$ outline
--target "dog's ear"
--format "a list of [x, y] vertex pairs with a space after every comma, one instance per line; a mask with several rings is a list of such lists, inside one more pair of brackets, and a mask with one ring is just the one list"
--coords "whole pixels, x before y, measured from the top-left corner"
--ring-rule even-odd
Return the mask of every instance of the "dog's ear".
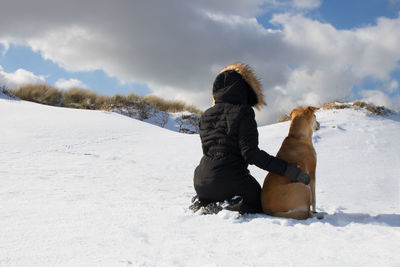
[[290, 112], [288, 116], [292, 118], [293, 119], [299, 111], [297, 108], [295, 109], [294, 109]]
[[307, 110], [313, 112], [320, 109], [321, 108], [310, 106], [309, 107], [308, 105]]

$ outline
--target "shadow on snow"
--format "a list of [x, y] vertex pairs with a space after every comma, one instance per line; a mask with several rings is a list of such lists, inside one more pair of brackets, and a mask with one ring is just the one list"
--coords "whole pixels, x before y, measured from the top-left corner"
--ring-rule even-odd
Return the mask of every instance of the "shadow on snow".
[[251, 215], [249, 214], [243, 216], [239, 218], [237, 222], [240, 223], [249, 222], [255, 219], [269, 219], [274, 220], [273, 223], [282, 225], [287, 226], [294, 226], [298, 224], [309, 225], [319, 222], [325, 224], [329, 224], [336, 227], [344, 227], [350, 224], [360, 224], [379, 225], [395, 227], [400, 227], [400, 214], [381, 214], [374, 216], [368, 214], [360, 213], [350, 213], [338, 212], [333, 214], [327, 214], [323, 219], [319, 220], [315, 218], [311, 218], [306, 220], [298, 220], [282, 218], [274, 217], [262, 214]]

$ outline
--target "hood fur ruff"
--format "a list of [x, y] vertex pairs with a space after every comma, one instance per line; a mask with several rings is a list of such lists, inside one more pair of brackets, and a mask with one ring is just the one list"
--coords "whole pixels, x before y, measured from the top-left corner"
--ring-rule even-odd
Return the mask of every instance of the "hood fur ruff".
[[223, 69], [220, 73], [231, 70], [235, 71], [242, 76], [242, 77], [250, 86], [256, 95], [257, 97], [258, 102], [254, 107], [259, 110], [261, 107], [266, 106], [266, 104], [264, 100], [264, 96], [262, 91], [261, 84], [259, 80], [249, 65], [244, 64], [240, 63], [235, 63], [233, 64], [228, 66]]

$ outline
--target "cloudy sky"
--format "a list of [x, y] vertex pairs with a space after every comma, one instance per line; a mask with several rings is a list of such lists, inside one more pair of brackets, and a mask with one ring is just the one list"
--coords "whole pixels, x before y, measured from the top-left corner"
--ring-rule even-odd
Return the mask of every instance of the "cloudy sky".
[[118, 0], [114, 1], [100, 0], [70, 1], [52, 0], [1, 0], [0, 19], [0, 84], [12, 87], [25, 83], [48, 83], [62, 89], [77, 86], [105, 94], [127, 93], [134, 92], [140, 95], [153, 94], [170, 99], [184, 100], [203, 109], [211, 104], [211, 87], [216, 74], [225, 66], [237, 61], [249, 64], [261, 79], [268, 107], [257, 113], [257, 118], [260, 124], [270, 123], [283, 113], [300, 104], [318, 105], [330, 100], [364, 100], [400, 110], [400, 0], [172, 0]]

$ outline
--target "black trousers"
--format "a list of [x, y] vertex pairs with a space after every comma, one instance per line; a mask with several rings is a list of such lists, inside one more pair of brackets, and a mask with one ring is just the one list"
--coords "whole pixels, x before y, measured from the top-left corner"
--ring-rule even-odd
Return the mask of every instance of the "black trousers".
[[262, 212], [261, 203], [261, 187], [255, 178], [249, 174], [239, 179], [234, 179], [230, 180], [226, 179], [214, 179], [210, 181], [194, 181], [195, 190], [201, 202], [217, 202], [226, 200], [231, 198], [235, 196], [241, 196], [243, 199], [243, 203], [240, 211], [243, 215], [243, 213], [258, 213]]

